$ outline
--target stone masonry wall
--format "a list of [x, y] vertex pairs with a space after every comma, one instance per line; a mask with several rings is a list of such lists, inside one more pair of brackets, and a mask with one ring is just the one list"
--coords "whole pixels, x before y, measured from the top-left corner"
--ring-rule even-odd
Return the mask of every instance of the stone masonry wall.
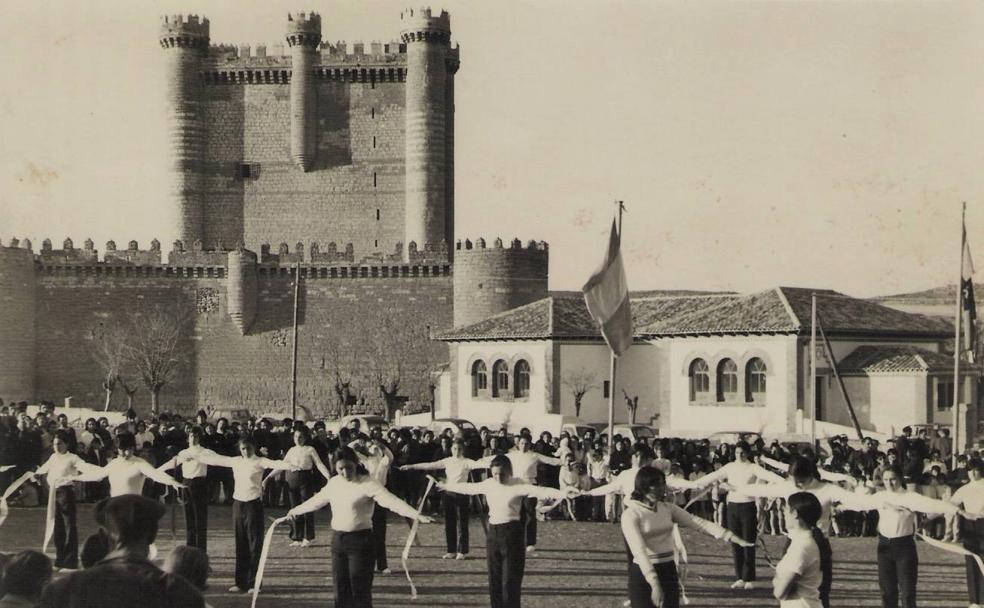
[[[227, 248], [242, 239], [248, 248], [258, 251], [261, 244], [296, 243], [354, 243], [357, 259], [378, 251], [389, 252], [404, 239], [404, 119], [405, 95], [403, 82], [351, 82], [324, 80], [317, 82], [317, 156], [308, 172], [303, 172], [290, 158], [290, 111], [289, 88], [287, 84], [206, 84], [205, 122], [208, 130], [205, 157], [205, 247], [213, 247], [219, 238]], [[250, 163], [251, 176], [241, 179], [238, 164]]]
[[[90, 355], [92, 326], [101, 322], [110, 323], [144, 304], [187, 308], [194, 317], [195, 332], [187, 337], [190, 355], [176, 381], [161, 391], [161, 409], [189, 412], [209, 405], [217, 407], [243, 406], [260, 413], [290, 409], [291, 336], [293, 284], [288, 268], [261, 267], [257, 283], [257, 319], [244, 337], [227, 313], [226, 281], [214, 267], [211, 274], [191, 268], [174, 276], [164, 275], [165, 268], [133, 269], [64, 268], [49, 270], [38, 266], [36, 397], [58, 401], [71, 394], [75, 405], [100, 407], [103, 398], [100, 371]], [[452, 318], [452, 287], [449, 267], [425, 276], [389, 277], [329, 278], [303, 278], [299, 301], [298, 403], [320, 412], [336, 402], [330, 379], [332, 344], [337, 344], [345, 354], [350, 352], [365, 372], [371, 368], [370, 358], [383, 327], [372, 320], [391, 317], [401, 324], [416, 326], [425, 334], [428, 325], [436, 332], [450, 327]], [[424, 342], [412, 359], [401, 393], [415, 403], [429, 404], [429, 368], [447, 360], [447, 348], [443, 343]], [[356, 382], [370, 404], [380, 403], [378, 392], [364, 380]], [[149, 409], [149, 393], [141, 388], [134, 400], [139, 411]], [[125, 408], [123, 391], [116, 391], [112, 409]]]

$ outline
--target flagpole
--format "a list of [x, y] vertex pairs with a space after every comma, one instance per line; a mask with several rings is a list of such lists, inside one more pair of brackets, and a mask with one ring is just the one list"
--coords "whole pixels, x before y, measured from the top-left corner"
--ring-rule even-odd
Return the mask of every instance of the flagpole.
[[811, 321], [810, 360], [810, 380], [809, 385], [811, 390], [810, 397], [810, 422], [811, 444], [813, 450], [816, 450], [816, 419], [817, 397], [816, 375], [817, 371], [816, 361], [817, 315], [817, 305], [816, 296], [815, 292], [812, 296]]
[[966, 245], [966, 231], [965, 224], [966, 202], [962, 202], [961, 231], [959, 272], [956, 293], [955, 320], [954, 365], [954, 379], [952, 403], [953, 428], [952, 447], [952, 466], [956, 468], [956, 461], [960, 448], [959, 438], [960, 428], [959, 410], [960, 378], [961, 328], [963, 296], [963, 276], [964, 256]]

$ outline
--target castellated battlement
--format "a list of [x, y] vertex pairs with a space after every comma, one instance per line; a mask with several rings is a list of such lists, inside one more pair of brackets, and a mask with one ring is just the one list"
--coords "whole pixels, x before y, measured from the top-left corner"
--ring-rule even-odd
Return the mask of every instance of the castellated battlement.
[[416, 9], [412, 8], [406, 10], [401, 13], [401, 18], [405, 37], [407, 33], [427, 32], [435, 35], [444, 33], [449, 40], [451, 30], [449, 14], [443, 10], [438, 14], [428, 7]]
[[210, 28], [208, 19], [197, 15], [179, 15], [162, 16], [159, 37], [160, 44], [164, 48], [184, 48], [207, 49], [209, 41]]
[[47, 275], [96, 275], [142, 277], [225, 278], [230, 271], [230, 256], [239, 259], [244, 256], [255, 261], [258, 273], [263, 276], [289, 275], [299, 263], [302, 267], [302, 275], [309, 278], [355, 278], [438, 277], [451, 275], [448, 246], [445, 242], [429, 243], [420, 248], [413, 241], [408, 245], [408, 258], [404, 258], [404, 244], [397, 243], [390, 254], [374, 254], [357, 258], [353, 243], [348, 243], [340, 247], [333, 241], [324, 246], [316, 242], [307, 246], [303, 243], [271, 245], [263, 243], [258, 254], [245, 250], [241, 242], [227, 246], [220, 242], [216, 249], [204, 249], [199, 241], [186, 245], [180, 240], [175, 241], [165, 259], [158, 239], [151, 240], [150, 249], [141, 249], [137, 241], [131, 239], [123, 249], [113, 240], [107, 241], [102, 257], [91, 239], [86, 239], [80, 249], [70, 237], [64, 240], [60, 249], [54, 249], [51, 239], [44, 239], [40, 251], [34, 251], [32, 241], [15, 237], [0, 243], [0, 262], [7, 260], [31, 261], [39, 273]]
[[313, 13], [304, 13], [288, 14], [288, 19], [286, 39], [290, 47], [305, 47], [315, 49], [320, 45], [321, 39], [321, 20], [320, 15]]

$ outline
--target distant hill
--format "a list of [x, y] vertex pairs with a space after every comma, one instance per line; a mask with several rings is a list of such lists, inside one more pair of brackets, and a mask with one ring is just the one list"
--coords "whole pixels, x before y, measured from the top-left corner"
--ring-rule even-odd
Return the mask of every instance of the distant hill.
[[[921, 305], [954, 305], [956, 296], [956, 284], [951, 284], [922, 291], [909, 293], [880, 296], [869, 299], [873, 301], [886, 305], [898, 304]], [[975, 298], [979, 306], [984, 304], [984, 284], [974, 283], [974, 290]]]

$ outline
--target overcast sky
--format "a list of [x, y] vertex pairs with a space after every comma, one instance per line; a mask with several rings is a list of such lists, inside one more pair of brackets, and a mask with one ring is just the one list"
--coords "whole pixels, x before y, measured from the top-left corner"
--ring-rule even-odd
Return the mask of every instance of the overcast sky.
[[[971, 247], [984, 260], [984, 2], [827, 2], [446, 1], [462, 62], [456, 80], [456, 233], [460, 237], [543, 239], [551, 244], [551, 288], [578, 288], [601, 259], [615, 198], [627, 204], [623, 244], [631, 288], [755, 291], [778, 285], [827, 287], [861, 296], [902, 292], [954, 282], [958, 273], [959, 203], [966, 199]], [[196, 12], [210, 17], [212, 43], [281, 43], [288, 10], [311, 9], [321, 13], [325, 40], [397, 40], [403, 3], [377, 0], [286, 2], [217, 1], [175, 2], [4, 0], [0, 36], [4, 83], [0, 99], [0, 238], [64, 239], [127, 242], [174, 241], [160, 229], [165, 184], [162, 55], [156, 36], [161, 13]]]

